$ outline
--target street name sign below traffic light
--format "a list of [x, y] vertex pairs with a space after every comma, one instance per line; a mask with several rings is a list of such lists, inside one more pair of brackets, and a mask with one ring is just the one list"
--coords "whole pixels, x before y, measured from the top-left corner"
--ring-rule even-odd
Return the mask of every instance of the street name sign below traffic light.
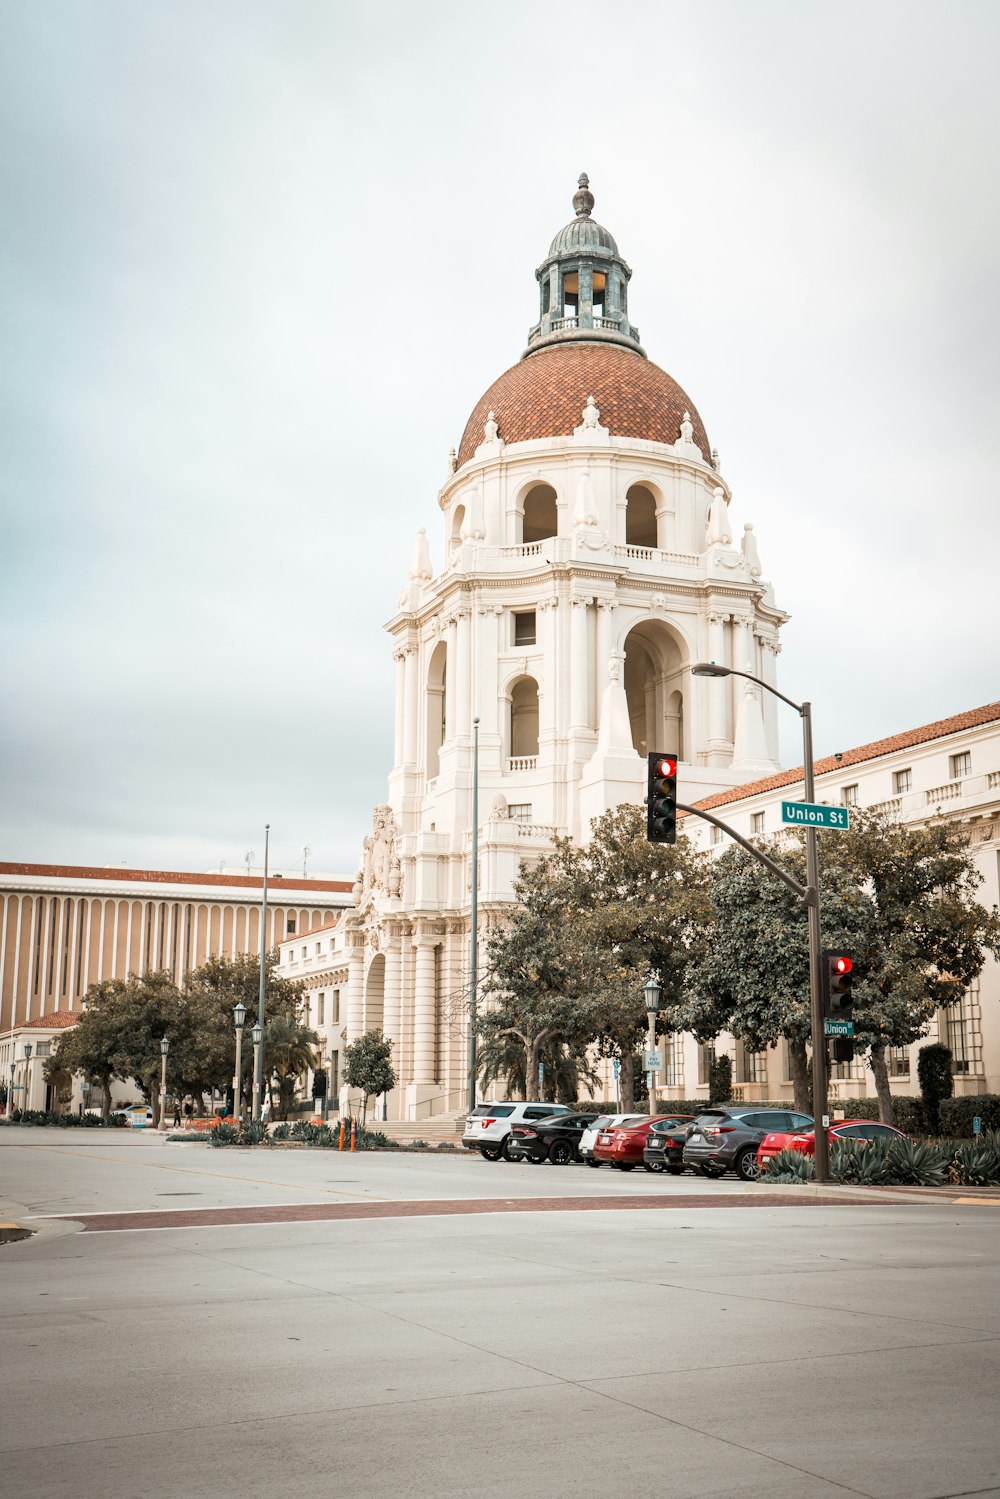
[[647, 841], [673, 845], [676, 841], [676, 786], [678, 759], [676, 754], [658, 752], [647, 755]]

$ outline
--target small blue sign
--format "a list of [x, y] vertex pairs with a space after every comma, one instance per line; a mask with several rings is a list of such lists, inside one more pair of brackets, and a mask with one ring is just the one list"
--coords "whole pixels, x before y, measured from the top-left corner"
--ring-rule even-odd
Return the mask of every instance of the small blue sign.
[[975, 1116], [973, 1119], [973, 1131], [975, 1135], [979, 1135], [982, 1131], [982, 1121], [980, 1116]]

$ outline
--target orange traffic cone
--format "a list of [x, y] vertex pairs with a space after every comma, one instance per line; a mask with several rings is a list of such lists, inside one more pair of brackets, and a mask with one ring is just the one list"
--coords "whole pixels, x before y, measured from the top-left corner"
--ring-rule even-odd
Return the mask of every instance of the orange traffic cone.
[[344, 1147], [344, 1143], [345, 1123], [343, 1119], [341, 1119], [339, 1129], [339, 1134], [338, 1149], [343, 1151]]
[[350, 1148], [351, 1152], [354, 1152], [356, 1148], [357, 1126], [357, 1121], [352, 1119], [351, 1126], [351, 1139]]

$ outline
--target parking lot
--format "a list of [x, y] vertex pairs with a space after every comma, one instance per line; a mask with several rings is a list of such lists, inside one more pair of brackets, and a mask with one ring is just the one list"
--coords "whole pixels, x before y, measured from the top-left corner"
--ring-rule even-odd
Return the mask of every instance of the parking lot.
[[[210, 1150], [130, 1135], [0, 1130], [3, 1209], [38, 1231], [32, 1240], [0, 1248], [3, 1338], [8, 1366], [1, 1454], [9, 1490], [47, 1496], [172, 1497], [200, 1476], [224, 1493], [375, 1496], [576, 1496], [593, 1492], [815, 1499], [854, 1493], [928, 1499], [998, 1492], [997, 1443], [991, 1411], [999, 1345], [997, 1207], [798, 1201], [751, 1210], [739, 1205], [758, 1188], [723, 1181], [486, 1162], [473, 1155]], [[276, 1221], [180, 1226], [190, 1209], [284, 1211]], [[81, 1217], [154, 1214], [152, 1227], [80, 1232]], [[338, 1205], [362, 1216], [323, 1222], [314, 1212]], [[659, 1199], [679, 1204], [659, 1212], [630, 1206]]]

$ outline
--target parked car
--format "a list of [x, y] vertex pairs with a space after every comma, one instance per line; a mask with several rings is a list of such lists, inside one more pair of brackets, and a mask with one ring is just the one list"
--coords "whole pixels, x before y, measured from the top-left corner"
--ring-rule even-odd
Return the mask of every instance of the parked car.
[[140, 1104], [118, 1107], [111, 1111], [111, 1116], [124, 1120], [127, 1126], [135, 1128], [141, 1128], [151, 1124], [153, 1119], [153, 1112], [151, 1106]]
[[615, 1128], [610, 1127], [599, 1134], [594, 1149], [594, 1157], [599, 1161], [605, 1161], [617, 1169], [629, 1171], [644, 1163], [644, 1150], [652, 1125], [657, 1122], [679, 1125], [687, 1121], [690, 1116], [675, 1114], [665, 1114], [654, 1116], [645, 1116], [639, 1121]]
[[[790, 1133], [778, 1131], [769, 1133], [761, 1143], [757, 1151], [758, 1168], [763, 1172], [775, 1156], [785, 1150], [796, 1150], [808, 1155], [815, 1155], [815, 1128]], [[831, 1144], [837, 1141], [889, 1139], [906, 1139], [904, 1133], [893, 1127], [877, 1121], [843, 1120], [829, 1127], [828, 1138]]]
[[562, 1114], [531, 1122], [526, 1121], [512, 1126], [509, 1138], [509, 1159], [540, 1163], [547, 1160], [554, 1165], [566, 1165], [578, 1160], [578, 1145], [584, 1130], [593, 1123], [596, 1116], [592, 1114]]
[[757, 1150], [767, 1134], [777, 1132], [795, 1133], [812, 1127], [812, 1116], [792, 1110], [762, 1109], [753, 1105], [733, 1105], [708, 1108], [696, 1118], [683, 1147], [682, 1158], [684, 1166], [695, 1167], [708, 1177], [721, 1177], [729, 1169], [744, 1181], [755, 1181], [759, 1174]]
[[680, 1175], [684, 1172], [683, 1149], [689, 1128], [695, 1123], [694, 1115], [686, 1118], [684, 1124], [676, 1124], [668, 1120], [654, 1122], [649, 1131], [643, 1153], [643, 1163], [647, 1170], [665, 1171], [673, 1175]]
[[478, 1105], [468, 1115], [463, 1135], [463, 1148], [477, 1150], [488, 1160], [510, 1159], [509, 1138], [513, 1125], [570, 1113], [568, 1106], [537, 1102], [491, 1102]]
[[593, 1152], [598, 1135], [604, 1130], [632, 1123], [642, 1122], [647, 1116], [633, 1113], [629, 1114], [599, 1115], [583, 1133], [578, 1146], [578, 1154], [590, 1167], [600, 1167], [603, 1163], [594, 1157]]

